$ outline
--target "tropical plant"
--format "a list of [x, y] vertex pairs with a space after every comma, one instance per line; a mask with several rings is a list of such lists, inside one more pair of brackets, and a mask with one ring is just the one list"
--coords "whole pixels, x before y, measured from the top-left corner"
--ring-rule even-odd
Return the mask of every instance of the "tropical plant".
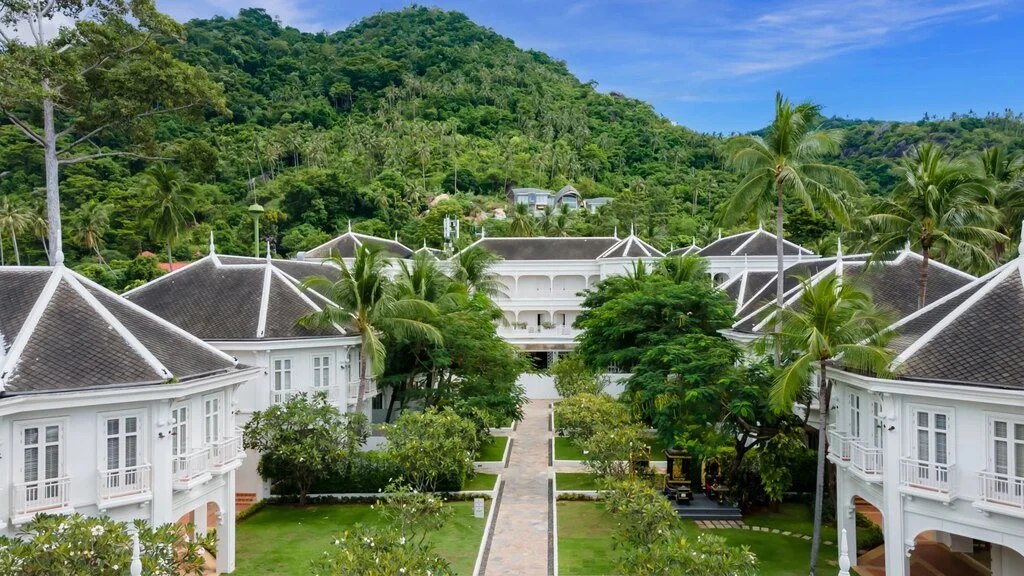
[[383, 339], [388, 338], [403, 340], [418, 339], [440, 344], [442, 340], [440, 332], [430, 323], [437, 314], [437, 309], [433, 304], [417, 298], [399, 298], [395, 287], [386, 274], [386, 269], [389, 265], [383, 247], [364, 244], [359, 246], [351, 266], [336, 253], [328, 260], [340, 269], [340, 277], [336, 280], [323, 276], [314, 276], [303, 281], [303, 287], [317, 292], [334, 304], [326, 307], [322, 311], [304, 316], [299, 322], [308, 327], [320, 327], [333, 325], [353, 327], [360, 335], [359, 382], [356, 410], [362, 412], [370, 368], [375, 378], [383, 374], [387, 352]]
[[[990, 202], [999, 212], [1000, 219], [997, 230], [1012, 240], [1017, 238], [1024, 218], [1024, 154], [1017, 152], [1008, 152], [1003, 146], [992, 146], [981, 151], [974, 158], [988, 181], [991, 191]], [[994, 242], [993, 247], [993, 258], [998, 261], [1005, 251], [1006, 246], [1004, 242]]]
[[438, 486], [454, 479], [457, 486], [472, 473], [474, 457], [479, 447], [479, 441], [473, 423], [451, 411], [431, 408], [421, 412], [403, 412], [393, 425], [388, 426], [385, 433], [387, 439], [386, 454], [392, 461], [401, 462], [404, 470], [402, 482], [421, 492], [434, 492]]
[[685, 256], [671, 256], [663, 259], [658, 263], [660, 273], [671, 280], [674, 284], [680, 284], [686, 282], [699, 282], [710, 283], [710, 278], [707, 261], [700, 257], [692, 255]]
[[583, 358], [578, 354], [571, 352], [559, 356], [551, 367], [550, 372], [554, 379], [555, 389], [559, 396], [564, 399], [584, 393], [598, 395], [604, 389], [605, 385], [597, 371], [587, 366]]
[[188, 225], [195, 220], [193, 212], [197, 200], [198, 188], [195, 184], [186, 181], [181, 169], [163, 164], [156, 164], [142, 175], [137, 190], [146, 201], [139, 216], [149, 220], [149, 233], [153, 240], [165, 243], [167, 251], [169, 265], [173, 262], [172, 246], [180, 239]]
[[471, 293], [482, 293], [492, 298], [499, 297], [507, 297], [507, 288], [490, 269], [499, 259], [497, 255], [479, 246], [472, 246], [459, 252], [450, 260], [452, 264], [451, 275], [454, 280], [465, 285]]
[[[22, 205], [12, 200], [7, 195], [0, 197], [0, 236], [5, 232], [10, 235], [15, 257], [16, 264], [20, 266], [20, 254], [17, 239], [17, 235], [26, 231], [32, 226], [32, 213]], [[0, 252], [0, 265], [3, 265], [2, 256]]]
[[528, 204], [516, 203], [512, 212], [508, 217], [509, 223], [509, 231], [513, 236], [522, 237], [534, 237], [537, 226], [537, 220], [531, 212], [531, 208]]
[[855, 369], [881, 374], [885, 372], [893, 356], [886, 344], [892, 333], [884, 330], [891, 322], [891, 316], [874, 305], [870, 296], [853, 282], [844, 281], [833, 272], [816, 282], [801, 278], [800, 297], [789, 307], [775, 309], [778, 329], [767, 334], [757, 342], [756, 349], [763, 354], [770, 346], [793, 356], [779, 374], [771, 389], [770, 398], [776, 410], [783, 412], [791, 411], [795, 400], [805, 391], [812, 373], [817, 372], [820, 427], [810, 569], [811, 576], [815, 574], [820, 546], [823, 498], [825, 483], [826, 431], [829, 425], [831, 386], [827, 371], [831, 362], [840, 359], [843, 365]]
[[875, 256], [879, 257], [899, 251], [908, 243], [922, 253], [918, 293], [918, 307], [926, 305], [929, 262], [934, 255], [942, 262], [953, 262], [983, 269], [993, 265], [988, 249], [993, 243], [1009, 241], [1006, 236], [995, 230], [999, 217], [997, 209], [985, 201], [991, 193], [989, 183], [971, 162], [947, 157], [940, 147], [929, 142], [915, 147], [905, 156], [897, 170], [900, 180], [894, 189], [892, 197], [878, 200], [865, 220], [870, 229]]
[[110, 212], [108, 206], [94, 201], [90, 201], [83, 205], [74, 213], [72, 221], [72, 228], [76, 238], [84, 249], [96, 253], [99, 263], [107, 265], [101, 253], [103, 242], [103, 236], [109, 225]]
[[[788, 196], [796, 197], [812, 215], [817, 204], [841, 223], [849, 222], [844, 196], [862, 191], [863, 185], [852, 171], [822, 162], [823, 158], [839, 154], [843, 134], [841, 130], [814, 129], [814, 124], [820, 117], [820, 106], [807, 102], [796, 105], [777, 92], [775, 102], [775, 117], [763, 136], [744, 135], [731, 138], [725, 145], [728, 166], [743, 174], [743, 179], [723, 209], [721, 216], [722, 222], [733, 222], [748, 218], [753, 214], [764, 216], [774, 211], [775, 219], [777, 260], [776, 303], [782, 307], [784, 272], [784, 202]], [[776, 351], [776, 366], [781, 361]]]

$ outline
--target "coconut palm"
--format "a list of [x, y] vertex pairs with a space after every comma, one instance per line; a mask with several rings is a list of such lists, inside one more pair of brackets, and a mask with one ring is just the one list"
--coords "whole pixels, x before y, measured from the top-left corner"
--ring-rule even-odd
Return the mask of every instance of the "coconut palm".
[[90, 201], [80, 207], [73, 215], [72, 226], [75, 236], [83, 248], [95, 252], [101, 264], [106, 264], [101, 252], [103, 236], [109, 225], [109, 208], [103, 204], [94, 201]]
[[710, 278], [708, 274], [708, 266], [706, 260], [697, 256], [691, 255], [685, 256], [672, 256], [662, 259], [659, 264], [659, 270], [661, 274], [675, 283], [680, 284], [686, 282], [707, 282]]
[[452, 265], [451, 272], [453, 280], [464, 284], [471, 293], [482, 293], [492, 298], [501, 297], [507, 297], [506, 287], [491, 270], [491, 266], [500, 259], [492, 252], [478, 246], [473, 246], [459, 252], [451, 260]]
[[[974, 158], [979, 169], [988, 180], [992, 194], [989, 201], [1000, 213], [1000, 221], [996, 230], [1010, 238], [1015, 238], [1020, 231], [1019, 227], [1024, 219], [1024, 155], [1016, 152], [1010, 153], [1002, 146], [993, 146], [978, 153]], [[997, 261], [1001, 258], [1006, 248], [1005, 242], [996, 242], [993, 246], [993, 258]]]
[[516, 204], [513, 211], [509, 217], [509, 230], [513, 236], [522, 237], [530, 237], [534, 236], [536, 225], [536, 219], [530, 211], [530, 207], [526, 204]]
[[152, 219], [149, 232], [152, 239], [166, 244], [169, 265], [172, 264], [172, 248], [181, 236], [190, 222], [195, 223], [193, 208], [197, 200], [198, 188], [194, 183], [187, 182], [179, 169], [163, 164], [158, 164], [144, 172], [137, 190], [146, 202], [141, 211], [141, 215]]
[[811, 576], [815, 575], [821, 538], [821, 523], [825, 475], [826, 431], [828, 426], [831, 388], [827, 371], [831, 362], [841, 358], [842, 364], [851, 368], [880, 374], [885, 372], [894, 355], [885, 345], [890, 334], [884, 331], [892, 319], [887, 313], [875, 307], [869, 295], [853, 283], [843, 281], [833, 273], [813, 284], [809, 279], [801, 279], [802, 291], [797, 302], [792, 307], [776, 309], [778, 328], [758, 341], [756, 348], [763, 353], [768, 348], [780, 349], [793, 358], [779, 373], [771, 389], [770, 400], [779, 412], [791, 412], [794, 401], [806, 390], [810, 375], [818, 370], [818, 395], [821, 422], [820, 427], [810, 569]]
[[741, 183], [724, 207], [721, 217], [723, 223], [736, 222], [754, 215], [765, 216], [774, 211], [777, 236], [777, 305], [782, 306], [784, 273], [783, 252], [784, 200], [790, 196], [798, 198], [812, 214], [816, 205], [824, 209], [841, 223], [846, 224], [849, 218], [844, 203], [844, 196], [863, 190], [863, 185], [851, 170], [823, 163], [822, 158], [840, 153], [842, 130], [815, 130], [813, 124], [820, 116], [820, 106], [807, 102], [796, 105], [777, 92], [775, 102], [775, 116], [764, 136], [744, 135], [731, 138], [725, 145], [728, 166], [744, 175]]
[[[32, 216], [30, 211], [22, 204], [10, 199], [7, 195], [0, 198], [0, 233], [6, 232], [10, 236], [15, 257], [16, 264], [20, 266], [20, 254], [17, 239], [17, 235], [30, 229], [32, 222]], [[1, 259], [0, 264], [4, 264]]]
[[383, 374], [386, 358], [385, 339], [392, 338], [403, 340], [419, 339], [434, 343], [441, 343], [441, 333], [430, 323], [438, 312], [434, 305], [416, 297], [401, 298], [395, 285], [385, 273], [389, 265], [382, 247], [363, 244], [357, 249], [354, 261], [350, 267], [338, 254], [332, 254], [330, 261], [341, 270], [340, 279], [333, 280], [325, 276], [314, 276], [303, 281], [303, 287], [318, 292], [334, 304], [321, 311], [304, 316], [300, 321], [302, 325], [313, 328], [335, 325], [348, 326], [359, 332], [361, 339], [359, 362], [359, 383], [356, 411], [362, 412], [367, 383], [369, 363], [375, 378]]
[[31, 231], [41, 242], [43, 249], [48, 261], [49, 261], [49, 255], [48, 234], [49, 226], [47, 218], [47, 207], [46, 202], [38, 200], [32, 203], [31, 216]]
[[995, 230], [999, 217], [997, 209], [986, 202], [992, 191], [984, 177], [971, 162], [953, 159], [945, 155], [940, 147], [929, 142], [917, 146], [906, 155], [896, 169], [899, 179], [891, 197], [878, 200], [864, 220], [869, 227], [876, 257], [894, 253], [903, 248], [907, 242], [922, 253], [918, 294], [918, 307], [926, 304], [929, 260], [936, 255], [942, 261], [952, 261], [977, 268], [991, 267], [992, 260], [987, 250], [993, 243], [1009, 241], [1006, 236]]

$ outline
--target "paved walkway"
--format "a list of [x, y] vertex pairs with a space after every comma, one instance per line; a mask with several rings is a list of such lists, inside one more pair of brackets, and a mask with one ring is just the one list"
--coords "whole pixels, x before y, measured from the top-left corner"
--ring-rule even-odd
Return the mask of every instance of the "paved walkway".
[[548, 431], [550, 400], [532, 400], [524, 409], [524, 417], [511, 437], [515, 438], [511, 451], [509, 466], [502, 474], [505, 486], [497, 516], [490, 550], [484, 572], [488, 576], [545, 576], [549, 573], [548, 560], [548, 530], [549, 524], [548, 481], [551, 475], [548, 459], [548, 447], [552, 433]]

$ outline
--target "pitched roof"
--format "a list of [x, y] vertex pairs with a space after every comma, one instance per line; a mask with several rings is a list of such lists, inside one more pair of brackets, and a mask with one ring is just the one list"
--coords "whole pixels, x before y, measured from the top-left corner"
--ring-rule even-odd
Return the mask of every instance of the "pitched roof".
[[364, 244], [381, 247], [393, 257], [402, 258], [407, 258], [412, 255], [413, 251], [397, 241], [357, 233], [349, 231], [329, 241], [306, 252], [304, 258], [317, 259], [325, 259], [336, 253], [343, 258], [354, 258], [358, 247]]
[[[204, 340], [223, 341], [240, 341], [334, 337], [347, 334], [341, 327], [311, 329], [300, 326], [298, 321], [305, 315], [321, 311], [324, 303], [318, 295], [313, 298], [299, 289], [296, 274], [305, 278], [319, 274], [327, 276], [338, 271], [332, 266], [322, 266], [318, 263], [286, 261], [226, 256], [212, 254], [176, 272], [156, 279], [123, 295], [129, 300]], [[291, 273], [282, 272], [282, 268], [290, 269]]]
[[683, 247], [677, 248], [671, 250], [664, 255], [668, 256], [683, 256], [699, 254], [701, 248], [692, 243], [691, 245]]
[[1006, 388], [1024, 389], [1024, 258], [1019, 257], [982, 278], [978, 279], [948, 297], [932, 303], [894, 326], [900, 352], [893, 365], [897, 378], [915, 380]]
[[664, 257], [664, 254], [635, 235], [631, 231], [631, 234], [614, 245], [597, 257], [600, 259], [619, 258], [659, 258]]
[[[718, 239], [699, 251], [699, 255], [704, 256], [776, 256], [777, 235], [760, 229], [741, 233]], [[783, 239], [783, 255], [813, 255], [813, 252], [794, 243]]]
[[769, 282], [775, 278], [776, 273], [768, 271], [744, 271], [731, 278], [720, 286], [736, 304], [736, 311], [738, 312], [743, 309], [748, 303], [759, 291], [767, 286]]
[[594, 260], [621, 241], [614, 237], [533, 237], [529, 238], [509, 237], [489, 237], [478, 240], [472, 245], [486, 249], [505, 260]]
[[3, 395], [163, 383], [173, 380], [186, 380], [240, 368], [235, 360], [182, 330], [155, 316], [63, 266], [0, 268], [0, 290], [5, 296], [0, 303], [0, 387]]
[[429, 247], [425, 244], [420, 248], [415, 251], [414, 254], [425, 254], [438, 260], [445, 260], [445, 254], [443, 250], [441, 250]]

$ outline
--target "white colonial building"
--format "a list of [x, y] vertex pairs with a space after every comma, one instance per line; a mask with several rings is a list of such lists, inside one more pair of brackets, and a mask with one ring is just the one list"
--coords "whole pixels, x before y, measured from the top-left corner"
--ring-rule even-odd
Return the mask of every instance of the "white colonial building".
[[[300, 323], [302, 317], [320, 312], [329, 303], [316, 293], [301, 289], [301, 281], [311, 276], [324, 276], [335, 280], [341, 272], [329, 262], [319, 263], [219, 255], [211, 248], [210, 255], [125, 294], [125, 298], [198, 337], [249, 366], [257, 367], [260, 371], [238, 392], [235, 410], [240, 426], [248, 421], [253, 413], [284, 401], [301, 392], [323, 392], [343, 412], [354, 411], [357, 403], [359, 372], [360, 336], [339, 326], [317, 329], [303, 327]], [[255, 470], [260, 455], [251, 452], [238, 476], [239, 505], [265, 498], [270, 489]], [[371, 379], [364, 394], [364, 411], [371, 419], [382, 411], [384, 403]]]
[[0, 533], [11, 535], [38, 513], [104, 515], [120, 521], [143, 519], [153, 524], [192, 521], [200, 533], [216, 527], [218, 540], [217, 571], [227, 572], [234, 570], [235, 542], [235, 475], [244, 457], [234, 415], [238, 390], [257, 374], [257, 369], [244, 366], [230, 356], [62, 266], [0, 268], [0, 429]]

